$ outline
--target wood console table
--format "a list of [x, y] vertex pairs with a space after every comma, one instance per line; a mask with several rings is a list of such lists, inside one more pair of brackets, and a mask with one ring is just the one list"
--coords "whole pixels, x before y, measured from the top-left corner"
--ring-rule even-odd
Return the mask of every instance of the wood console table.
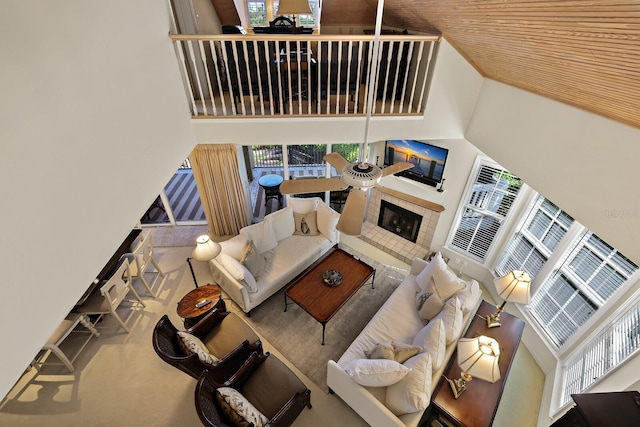
[[[475, 427], [491, 427], [505, 385], [514, 356], [520, 342], [525, 325], [524, 321], [503, 311], [500, 318], [502, 327], [488, 328], [484, 317], [496, 311], [496, 307], [483, 300], [464, 336], [469, 337], [484, 335], [496, 339], [500, 345], [501, 353], [499, 363], [501, 378], [496, 383], [491, 383], [478, 379], [467, 382], [466, 390], [455, 400], [449, 384], [443, 377], [434, 391], [428, 420], [436, 420], [446, 426]], [[451, 379], [459, 378], [461, 373], [457, 363], [457, 353], [454, 352], [443, 375]]]

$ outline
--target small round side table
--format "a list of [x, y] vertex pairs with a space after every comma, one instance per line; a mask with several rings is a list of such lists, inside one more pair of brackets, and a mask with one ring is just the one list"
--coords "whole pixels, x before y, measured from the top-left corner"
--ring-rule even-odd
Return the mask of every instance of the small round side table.
[[[221, 291], [219, 285], [215, 284], [209, 284], [195, 288], [182, 297], [177, 306], [177, 314], [184, 319], [185, 329], [193, 326], [209, 312], [216, 307], [220, 311], [226, 311], [226, 306], [221, 296]], [[206, 300], [212, 301], [211, 302], [198, 308], [196, 304]]]

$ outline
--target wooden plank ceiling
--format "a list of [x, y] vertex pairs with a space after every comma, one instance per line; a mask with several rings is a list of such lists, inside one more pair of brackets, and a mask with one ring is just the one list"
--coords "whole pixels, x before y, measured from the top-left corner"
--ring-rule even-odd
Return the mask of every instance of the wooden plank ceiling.
[[[425, 33], [440, 32], [455, 49], [485, 77], [532, 92], [635, 127], [640, 129], [640, 1], [540, 0], [385, 0], [383, 22], [385, 26]], [[355, 26], [374, 26], [377, 0], [323, 0], [322, 25]], [[232, 0], [211, 0], [225, 25], [239, 21]]]
[[[494, 0], [385, 0], [383, 21], [385, 25], [420, 32], [429, 32], [434, 27], [484, 76], [594, 113], [640, 129], [640, 1]], [[358, 3], [369, 3], [361, 16], [369, 16], [376, 7], [377, 0], [359, 0]], [[350, 14], [352, 24], [371, 24], [369, 17], [366, 22], [359, 22], [358, 12]], [[331, 3], [340, 4], [341, 0], [324, 0], [326, 9]], [[322, 23], [328, 23], [323, 12]]]

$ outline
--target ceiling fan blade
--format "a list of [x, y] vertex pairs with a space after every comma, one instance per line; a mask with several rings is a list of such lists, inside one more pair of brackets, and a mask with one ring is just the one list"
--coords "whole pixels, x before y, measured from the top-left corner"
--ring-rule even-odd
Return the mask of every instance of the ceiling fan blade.
[[404, 170], [410, 169], [415, 166], [414, 164], [407, 162], [399, 162], [384, 168], [382, 171], [383, 177], [386, 176], [400, 172]]
[[324, 156], [323, 159], [332, 166], [339, 172], [337, 173], [342, 173], [345, 167], [351, 164], [343, 156], [336, 152], [332, 152]]
[[348, 235], [359, 236], [361, 232], [367, 197], [367, 193], [354, 187], [349, 193], [337, 225], [338, 230]]
[[283, 181], [280, 186], [280, 192], [283, 194], [299, 194], [314, 193], [326, 191], [339, 191], [348, 188], [348, 185], [343, 182], [338, 176], [333, 178], [304, 179], [288, 180]]

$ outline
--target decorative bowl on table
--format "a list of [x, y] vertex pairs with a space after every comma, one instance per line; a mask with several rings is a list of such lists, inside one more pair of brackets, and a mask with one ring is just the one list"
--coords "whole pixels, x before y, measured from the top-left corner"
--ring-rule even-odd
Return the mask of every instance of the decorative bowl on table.
[[328, 270], [324, 272], [322, 277], [325, 284], [332, 286], [336, 286], [340, 284], [342, 280], [342, 276], [340, 272], [336, 270]]

